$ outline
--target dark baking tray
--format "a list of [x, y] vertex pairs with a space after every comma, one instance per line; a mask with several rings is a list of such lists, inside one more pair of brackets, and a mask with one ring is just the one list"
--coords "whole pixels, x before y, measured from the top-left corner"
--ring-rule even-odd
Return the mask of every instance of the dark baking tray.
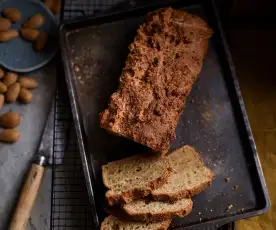
[[[170, 6], [183, 9], [201, 16], [207, 21], [214, 31], [199, 79], [194, 86], [179, 122], [176, 132], [178, 138], [172, 142], [170, 151], [186, 144], [192, 145], [200, 152], [206, 165], [212, 169], [215, 175], [212, 187], [194, 198], [194, 207], [192, 213], [187, 217], [174, 220], [170, 229], [180, 229], [186, 227], [190, 227], [194, 229], [214, 229], [226, 223], [236, 220], [265, 213], [270, 206], [270, 202], [258, 156], [230, 55], [214, 2], [208, 1], [171, 1]], [[109, 161], [117, 159], [143, 151], [148, 151], [145, 147], [125, 139], [111, 135], [99, 127], [99, 118], [98, 114], [106, 108], [111, 94], [117, 89], [119, 77], [128, 53], [128, 45], [132, 42], [138, 27], [144, 20], [144, 16], [148, 12], [168, 5], [160, 4], [128, 11], [121, 13], [115, 13], [83, 20], [79, 20], [62, 25], [60, 31], [60, 40], [65, 73], [80, 150], [88, 191], [95, 214], [93, 218], [96, 230], [106, 215], [103, 211], [104, 197], [105, 190], [101, 180], [101, 165]], [[231, 178], [230, 182], [224, 181], [227, 177]], [[238, 185], [238, 189], [233, 188]]]

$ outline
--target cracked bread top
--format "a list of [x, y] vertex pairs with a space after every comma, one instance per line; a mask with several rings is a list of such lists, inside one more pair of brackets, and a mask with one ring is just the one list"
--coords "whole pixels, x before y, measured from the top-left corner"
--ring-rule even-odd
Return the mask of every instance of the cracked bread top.
[[147, 146], [156, 151], [165, 152], [168, 150], [171, 140], [175, 139], [175, 130], [180, 116], [183, 110], [186, 99], [190, 92], [193, 84], [196, 80], [198, 75], [201, 70], [203, 61], [208, 45], [208, 40], [212, 34], [212, 30], [208, 27], [207, 23], [197, 16], [185, 12], [181, 10], [177, 10], [170, 8], [163, 8], [148, 14], [146, 23], [140, 26], [134, 41], [129, 48], [130, 52], [120, 78], [120, 84], [118, 90], [111, 96], [108, 108], [100, 114], [100, 123], [102, 127], [113, 133], [130, 139]]

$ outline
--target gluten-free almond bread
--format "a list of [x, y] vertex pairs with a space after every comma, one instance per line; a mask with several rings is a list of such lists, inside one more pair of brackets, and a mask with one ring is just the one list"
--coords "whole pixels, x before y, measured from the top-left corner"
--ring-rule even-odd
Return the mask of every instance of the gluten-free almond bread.
[[154, 189], [158, 188], [164, 184], [168, 179], [171, 170], [169, 162], [167, 159], [156, 155], [148, 156], [139, 155], [120, 160], [111, 162], [107, 164], [102, 167], [102, 172], [103, 182], [105, 187], [109, 189], [106, 193], [106, 200], [109, 205], [113, 205], [119, 203], [127, 203], [131, 201], [135, 198], [147, 196]]
[[167, 220], [159, 222], [153, 223], [146, 223], [136, 222], [119, 219], [115, 217], [111, 216], [109, 216], [105, 218], [101, 225], [101, 230], [165, 230], [169, 227], [171, 220]]
[[206, 22], [199, 17], [180, 10], [169, 8], [163, 8], [155, 11], [147, 15], [147, 21], [139, 27], [138, 31], [133, 43], [129, 47], [129, 54], [124, 68], [120, 77], [120, 83], [117, 92], [113, 93], [109, 102], [108, 108], [100, 114], [100, 123], [101, 127], [106, 129], [113, 134], [120, 135], [149, 147], [155, 151], [166, 152], [169, 148], [171, 140], [175, 139], [175, 130], [180, 116], [183, 110], [187, 98], [195, 81], [202, 68], [203, 60], [208, 48], [208, 39], [212, 36], [212, 31], [208, 26]]

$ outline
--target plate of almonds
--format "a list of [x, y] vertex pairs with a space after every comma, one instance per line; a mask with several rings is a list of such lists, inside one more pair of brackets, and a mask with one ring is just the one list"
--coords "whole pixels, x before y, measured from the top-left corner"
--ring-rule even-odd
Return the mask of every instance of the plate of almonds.
[[[49, 62], [55, 55], [58, 49], [58, 36], [57, 38], [58, 31], [57, 23], [53, 13], [54, 5], [52, 8], [42, 2], [33, 0], [8, 0], [0, 1], [0, 65], [7, 69], [19, 72], [30, 72], [43, 66]], [[51, 1], [54, 3], [60, 3], [60, 1]]]

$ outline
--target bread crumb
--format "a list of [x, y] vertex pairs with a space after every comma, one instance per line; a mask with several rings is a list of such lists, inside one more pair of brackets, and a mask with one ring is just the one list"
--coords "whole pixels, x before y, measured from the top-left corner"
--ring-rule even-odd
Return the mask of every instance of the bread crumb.
[[233, 208], [233, 205], [231, 203], [228, 207], [228, 211], [229, 210]]
[[74, 71], [77, 72], [81, 71], [80, 70], [78, 66], [76, 64], [74, 67]]
[[231, 180], [231, 178], [230, 177], [226, 178], [225, 179], [225, 180], [228, 184]]
[[237, 191], [239, 187], [240, 186], [237, 185], [233, 186], [233, 190]]

